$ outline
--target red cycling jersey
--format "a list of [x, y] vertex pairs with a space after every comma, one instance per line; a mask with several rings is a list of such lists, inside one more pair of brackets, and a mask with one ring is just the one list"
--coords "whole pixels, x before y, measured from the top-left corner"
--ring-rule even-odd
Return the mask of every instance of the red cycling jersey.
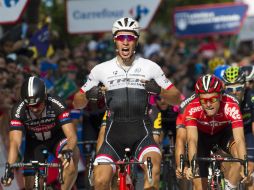
[[198, 97], [189, 102], [184, 112], [184, 117], [185, 119], [184, 124], [186, 127], [195, 126], [201, 131], [208, 134], [213, 135], [217, 133], [226, 127], [230, 125], [233, 127], [231, 128], [243, 127], [243, 123], [242, 116], [238, 103], [235, 98], [227, 94], [222, 94], [222, 98], [220, 103], [220, 107], [217, 114], [215, 116], [211, 117], [207, 116], [205, 110], [203, 110]]

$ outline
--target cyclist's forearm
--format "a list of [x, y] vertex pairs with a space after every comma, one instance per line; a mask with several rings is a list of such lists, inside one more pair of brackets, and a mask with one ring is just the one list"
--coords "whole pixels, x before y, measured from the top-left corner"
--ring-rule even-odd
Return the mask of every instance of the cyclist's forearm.
[[67, 139], [67, 147], [65, 148], [69, 149], [74, 150], [75, 146], [76, 148], [77, 142], [77, 136], [75, 128], [73, 124], [74, 123], [66, 123], [68, 124], [64, 124], [62, 127], [64, 133]]
[[187, 131], [187, 135], [188, 149], [188, 155], [190, 163], [191, 161], [193, 158], [193, 157], [197, 152], [198, 135], [198, 132], [196, 127], [194, 126], [186, 126]]
[[183, 156], [185, 153], [185, 141], [177, 139], [176, 142], [175, 154], [176, 166], [179, 167], [180, 165], [180, 157], [181, 153]]
[[245, 140], [243, 128], [234, 128], [233, 131], [233, 136], [236, 144], [237, 152], [239, 158], [244, 159], [244, 157], [247, 153], [246, 149]]
[[185, 152], [185, 146], [187, 141], [186, 130], [185, 128], [178, 128], [176, 131], [176, 141], [175, 148], [176, 146], [175, 151], [175, 158], [177, 167], [181, 166], [180, 165], [180, 155], [183, 154], [184, 156]]
[[174, 86], [172, 87], [168, 90], [164, 89], [162, 89], [160, 95], [165, 98], [170, 105], [179, 105], [181, 102], [181, 94], [179, 90]]
[[197, 143], [196, 142], [191, 140], [192, 141], [188, 141], [188, 152], [189, 162], [191, 163], [192, 160], [194, 155], [197, 153]]
[[252, 122], [252, 133], [254, 136], [254, 122]]
[[19, 151], [19, 147], [21, 146], [22, 140], [22, 131], [14, 130], [12, 131], [10, 131], [9, 136], [9, 143], [10, 141], [9, 150], [8, 157], [7, 161], [11, 164], [16, 162], [18, 157]]
[[74, 108], [77, 109], [84, 109], [82, 108], [86, 107], [87, 103], [88, 103], [88, 99], [86, 98], [86, 94], [81, 92], [77, 92], [74, 97], [73, 104]]
[[77, 145], [77, 136], [73, 135], [75, 136], [68, 137], [70, 138], [67, 137], [67, 148], [73, 150], [74, 150], [74, 149]]
[[10, 142], [10, 144], [8, 156], [7, 162], [11, 164], [15, 163], [17, 160], [19, 151], [19, 147], [16, 143], [12, 142]]
[[247, 155], [245, 143], [244, 141], [239, 141], [241, 142], [236, 142], [236, 144], [238, 156], [240, 159], [244, 159], [244, 156]]

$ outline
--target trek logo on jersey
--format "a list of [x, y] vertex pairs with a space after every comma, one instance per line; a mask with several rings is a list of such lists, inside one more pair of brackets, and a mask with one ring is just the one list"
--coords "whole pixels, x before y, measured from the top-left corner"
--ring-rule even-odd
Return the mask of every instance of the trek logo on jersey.
[[22, 126], [22, 125], [21, 121], [17, 120], [11, 120], [10, 124], [12, 125], [10, 126], [18, 127]]
[[189, 112], [189, 115], [194, 115], [192, 114], [202, 110], [202, 106], [197, 106], [199, 107], [195, 107], [191, 108], [188, 112]]
[[233, 107], [229, 107], [229, 106], [227, 103], [225, 106], [225, 111], [226, 115], [228, 115], [232, 117], [234, 119], [241, 119], [241, 116], [238, 109], [234, 106]]
[[124, 78], [120, 79], [112, 80], [108, 81], [110, 86], [113, 87], [120, 86], [125, 87], [127, 85], [140, 86], [144, 86], [144, 82], [143, 84], [140, 79], [136, 78]]

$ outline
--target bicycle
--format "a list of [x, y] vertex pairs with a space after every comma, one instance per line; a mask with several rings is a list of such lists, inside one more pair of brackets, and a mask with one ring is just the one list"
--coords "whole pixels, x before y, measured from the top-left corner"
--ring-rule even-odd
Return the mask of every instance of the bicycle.
[[[152, 176], [152, 167], [151, 157], [148, 157], [146, 161], [144, 162], [142, 162], [136, 161], [130, 158], [130, 149], [128, 148], [125, 149], [125, 154], [124, 159], [121, 160], [116, 162], [94, 162], [91, 160], [90, 159], [89, 170], [89, 181], [92, 182], [92, 177], [93, 177], [92, 173], [93, 169], [93, 166], [102, 165], [110, 165], [112, 164], [117, 166], [118, 168], [118, 186], [119, 190], [134, 190], [134, 185], [133, 181], [134, 181], [132, 174], [132, 166], [136, 164], [142, 165], [140, 164], [142, 164], [146, 165], [147, 169], [147, 171], [148, 179], [151, 184], [153, 183]], [[92, 183], [91, 186], [93, 185]]]
[[[194, 155], [192, 160], [191, 162], [192, 172], [195, 177], [197, 166], [197, 161], [200, 161], [209, 162], [208, 171], [208, 178], [207, 176], [208, 184], [208, 190], [221, 190], [225, 189], [225, 185], [223, 173], [220, 167], [222, 162], [240, 162], [244, 167], [244, 175], [247, 176], [248, 174], [248, 164], [247, 155], [246, 155], [244, 160], [242, 159], [230, 157], [222, 157], [222, 156], [218, 154], [214, 154], [212, 150], [209, 157], [196, 157], [196, 155]], [[181, 170], [183, 168], [184, 162], [183, 155], [182, 154], [180, 158], [181, 166]]]
[[82, 157], [82, 161], [85, 167], [85, 170], [81, 173], [78, 176], [77, 182], [79, 181], [78, 187], [86, 189], [92, 189], [91, 186], [92, 182], [88, 180], [92, 177], [89, 176], [91, 175], [89, 172], [89, 167], [91, 167], [91, 161], [93, 162], [96, 153], [96, 149], [97, 141], [95, 140], [86, 140], [82, 141], [78, 141], [77, 145], [78, 143], [80, 150], [80, 152]]
[[160, 182], [160, 189], [163, 190], [178, 190], [179, 188], [179, 187], [175, 172], [174, 172], [176, 168], [175, 161], [175, 154], [174, 137], [172, 132], [170, 130], [168, 133], [169, 144], [165, 146], [163, 146], [162, 153], [161, 171]]
[[[63, 167], [61, 162], [59, 163], [49, 163], [48, 164], [47, 159], [45, 159], [45, 162], [41, 162], [34, 160], [31, 161], [27, 163], [20, 162], [12, 164], [7, 163], [6, 165], [6, 169], [4, 174], [4, 178], [7, 178], [8, 174], [8, 170], [7, 168], [13, 169], [16, 168], [24, 168], [33, 169], [34, 171], [34, 183], [33, 190], [39, 190], [41, 189], [40, 184], [40, 178], [42, 178], [43, 183], [42, 187], [43, 185], [42, 189], [45, 190], [47, 189], [47, 184], [48, 168], [58, 168], [58, 181], [61, 185], [62, 184], [64, 183], [63, 178]], [[47, 150], [43, 150], [42, 153], [44, 154], [45, 158], [48, 154]], [[3, 178], [1, 178], [1, 182], [3, 183]], [[43, 168], [43, 171], [41, 171], [41, 168]]]

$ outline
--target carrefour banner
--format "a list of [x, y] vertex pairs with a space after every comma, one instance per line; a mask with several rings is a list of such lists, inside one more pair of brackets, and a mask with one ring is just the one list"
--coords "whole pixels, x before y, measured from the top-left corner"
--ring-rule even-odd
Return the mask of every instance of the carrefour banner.
[[183, 7], [179, 7], [175, 9], [174, 14], [174, 29], [176, 36], [181, 37], [204, 36], [216, 34], [235, 34], [239, 32], [243, 23], [248, 7], [246, 4], [238, 3], [226, 3], [222, 4], [217, 4], [203, 5]]
[[0, 24], [12, 24], [16, 22], [20, 18], [26, 7], [29, 1], [30, 0], [0, 0]]

